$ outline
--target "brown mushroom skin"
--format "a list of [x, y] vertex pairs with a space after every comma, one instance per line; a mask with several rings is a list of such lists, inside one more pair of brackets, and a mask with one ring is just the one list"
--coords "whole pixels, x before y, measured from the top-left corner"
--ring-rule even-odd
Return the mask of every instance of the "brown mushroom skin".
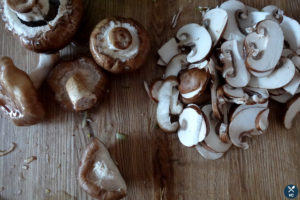
[[[43, 106], [38, 99], [38, 95], [29, 77], [25, 72], [21, 70], [16, 67], [11, 59], [7, 57], [0, 58], [0, 106], [6, 115], [8, 115], [13, 121], [16, 126], [28, 126], [33, 125], [41, 121], [45, 117], [45, 112]], [[14, 102], [9, 100], [13, 98]]]
[[78, 73], [90, 73], [85, 75], [87, 76], [82, 76], [83, 80], [82, 81], [87, 83], [87, 85], [96, 83], [94, 89], [90, 89], [90, 92], [94, 94], [97, 98], [98, 103], [105, 94], [106, 94], [109, 82], [108, 78], [106, 74], [95, 62], [92, 58], [86, 57], [81, 57], [75, 60], [67, 61], [63, 61], [57, 64], [53, 70], [50, 74], [48, 79], [48, 83], [52, 89], [55, 94], [55, 98], [60, 104], [63, 108], [69, 111], [80, 111], [74, 109], [73, 105], [68, 95], [65, 87], [67, 82], [70, 78]]
[[[136, 70], [140, 68], [145, 62], [149, 53], [150, 49], [150, 40], [147, 31], [143, 27], [143, 26], [136, 21], [132, 19], [128, 18], [114, 17], [110, 17], [99, 22], [94, 29], [90, 37], [90, 50], [93, 57], [99, 66], [103, 67], [106, 70], [112, 73], [118, 74], [122, 73], [131, 72]], [[101, 52], [97, 49], [98, 44], [97, 37], [102, 27], [106, 26], [111, 21], [123, 23], [127, 23], [134, 27], [137, 30], [139, 38], [139, 49], [137, 55], [131, 58], [124, 62], [118, 59], [113, 58]], [[130, 41], [128, 44], [124, 44], [120, 41], [121, 37], [117, 37], [120, 39], [117, 43], [121, 44], [119, 49], [123, 49], [127, 46], [129, 46]], [[128, 35], [125, 30], [122, 35], [129, 41]], [[116, 35], [114, 38], [116, 39]]]
[[101, 189], [94, 183], [88, 180], [88, 174], [93, 167], [94, 161], [94, 156], [101, 147], [100, 144], [101, 143], [98, 139], [94, 138], [90, 144], [87, 147], [83, 154], [81, 162], [79, 167], [78, 178], [79, 183], [82, 189], [88, 193], [88, 194], [97, 199], [102, 200], [118, 200], [126, 196], [127, 191], [123, 190], [123, 189], [115, 191], [107, 191], [103, 189]]
[[[84, 10], [83, 3], [82, 5], [82, 0], [72, 0], [68, 7], [71, 11], [67, 14], [61, 17], [54, 26], [50, 30], [46, 32], [42, 32], [35, 37], [29, 38], [24, 35], [18, 35], [13, 29], [12, 31], [13, 35], [20, 41], [21, 45], [30, 50], [39, 53], [49, 53], [57, 51], [63, 48], [69, 44], [78, 30]], [[3, 9], [2, 1], [0, 1], [0, 14], [2, 14], [2, 20], [7, 24], [7, 20], [1, 12]]]

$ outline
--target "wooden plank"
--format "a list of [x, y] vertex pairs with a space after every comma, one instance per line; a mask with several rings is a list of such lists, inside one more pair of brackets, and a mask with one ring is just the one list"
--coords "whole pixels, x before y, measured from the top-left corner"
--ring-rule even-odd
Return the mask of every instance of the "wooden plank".
[[[271, 121], [267, 134], [249, 139], [250, 149], [245, 151], [233, 147], [222, 159], [215, 161], [206, 161], [193, 149], [186, 148], [180, 145], [176, 135], [166, 135], [156, 128], [155, 116], [156, 105], [149, 100], [143, 88], [143, 80], [149, 81], [162, 75], [163, 69], [156, 66], [157, 57], [156, 50], [185, 23], [200, 21], [199, 13], [195, 10], [195, 6], [215, 6], [222, 1], [176, 0], [162, 1], [118, 0], [84, 1], [88, 10], [82, 31], [77, 38], [84, 42], [87, 38], [91, 29], [98, 21], [106, 16], [116, 15], [133, 18], [141, 22], [149, 31], [152, 42], [151, 53], [147, 62], [141, 70], [127, 75], [111, 76], [111, 85], [110, 92], [100, 105], [90, 114], [93, 121], [90, 128], [81, 128], [82, 114], [66, 113], [54, 102], [53, 95], [45, 84], [42, 88], [42, 99], [47, 109], [47, 117], [44, 122], [36, 126], [24, 128], [16, 127], [4, 116], [0, 114], [0, 149], [7, 149], [12, 141], [18, 145], [15, 151], [4, 157], [0, 157], [0, 199], [46, 199], [56, 194], [55, 199], [68, 199], [70, 195], [79, 199], [92, 199], [78, 187], [76, 179], [79, 162], [82, 152], [90, 140], [87, 133], [92, 132], [106, 144], [117, 163], [128, 185], [128, 200], [155, 199], [185, 200], [206, 199], [284, 199], [283, 189], [287, 184], [295, 184], [300, 188], [300, 145], [299, 122], [292, 130], [287, 131], [282, 127], [279, 113], [283, 111], [278, 104], [272, 104]], [[34, 69], [37, 57], [34, 53], [24, 50], [10, 34], [4, 31], [4, 24], [0, 21], [0, 56], [5, 55], [13, 58], [17, 66], [28, 72]], [[243, 2], [261, 9], [264, 5], [275, 4], [284, 9], [288, 15], [300, 20], [300, 0], [289, 1], [277, 0], [252, 1], [248, 0]], [[183, 12], [175, 29], [171, 29], [171, 22], [173, 15], [181, 8]], [[25, 159], [31, 156], [37, 156], [37, 160], [31, 163], [28, 170], [22, 169]], [[123, 141], [116, 141], [115, 136], [116, 131], [129, 135], [128, 139]], [[296, 120], [300, 120], [299, 115]]]

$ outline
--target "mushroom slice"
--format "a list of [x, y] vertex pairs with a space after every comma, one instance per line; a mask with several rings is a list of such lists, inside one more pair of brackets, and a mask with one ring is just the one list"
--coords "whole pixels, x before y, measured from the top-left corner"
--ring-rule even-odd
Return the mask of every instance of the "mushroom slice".
[[245, 37], [245, 36], [240, 30], [238, 26], [236, 18], [236, 14], [237, 12], [242, 10], [243, 12], [246, 8], [245, 6], [242, 2], [238, 1], [227, 1], [223, 3], [222, 3], [220, 7], [226, 11], [228, 15], [228, 21], [223, 37], [226, 40], [234, 40], [243, 41]]
[[134, 71], [138, 69], [143, 65], [147, 58], [150, 50], [150, 40], [147, 31], [139, 23], [132, 19], [116, 17], [112, 17], [104, 19], [98, 23], [92, 32], [90, 39], [90, 50], [94, 59], [98, 65], [102, 67], [106, 70], [112, 73], [122, 73]]
[[246, 66], [250, 71], [259, 72], [264, 72], [273, 70], [277, 64], [281, 56], [283, 48], [283, 44], [284, 38], [283, 33], [278, 23], [271, 20], [265, 20], [257, 24], [256, 28], [256, 32], [250, 33], [245, 39], [245, 45], [247, 53]]
[[195, 146], [197, 147], [195, 147], [198, 152], [203, 158], [210, 160], [216, 160], [221, 158], [224, 154], [225, 153], [218, 153], [211, 150], [204, 144], [206, 143], [201, 143], [197, 145]]
[[199, 107], [195, 105], [188, 105], [188, 107], [184, 109], [180, 115], [179, 119], [179, 123], [180, 127], [178, 131], [178, 136], [180, 141], [184, 146], [191, 147], [198, 144], [198, 143], [203, 141], [207, 135], [209, 131], [209, 126], [208, 128], [207, 120], [204, 115], [201, 111]]
[[78, 180], [81, 188], [94, 198], [101, 199], [111, 200], [120, 199], [126, 196], [127, 191], [127, 187], [125, 182], [116, 165], [112, 159], [107, 149], [103, 143], [95, 137], [87, 147], [83, 154], [80, 165], [78, 175]]
[[156, 102], [158, 102], [158, 93], [161, 86], [163, 82], [163, 80], [159, 79], [155, 81], [150, 85], [150, 90], [149, 92], [152, 99]]
[[243, 15], [242, 15], [236, 19], [238, 19], [238, 23], [240, 30], [246, 34], [250, 33], [249, 32], [249, 27], [250, 29], [251, 30], [258, 23], [264, 20], [268, 19], [278, 23], [281, 23], [283, 16], [284, 15], [276, 14], [277, 13], [271, 14], [267, 12], [255, 11], [254, 12], [250, 12], [247, 16]]
[[245, 60], [243, 50], [243, 45], [242, 43], [237, 41], [238, 40], [232, 40], [230, 41], [224, 42], [221, 47], [222, 55], [223, 55], [221, 60], [224, 64], [224, 68], [223, 75], [227, 83], [233, 87], [243, 87], [247, 85], [250, 79], [250, 75], [247, 69], [245, 64]]
[[197, 69], [202, 69], [206, 68], [209, 62], [210, 61], [206, 60], [205, 61], [197, 63], [193, 63], [189, 65], [188, 69], [199, 68]]
[[296, 92], [299, 87], [300, 83], [300, 75], [297, 69], [295, 72], [295, 74], [293, 78], [288, 84], [283, 87], [283, 89], [287, 92], [292, 95], [295, 95]]
[[166, 63], [161, 59], [160, 58], [157, 62], [157, 65], [162, 66], [166, 66], [168, 64]]
[[[177, 96], [176, 87], [178, 86], [178, 82], [176, 78], [171, 76], [166, 79], [162, 84], [159, 90], [158, 94], [158, 98], [159, 102], [158, 103], [156, 116], [159, 127], [165, 132], [170, 133], [177, 131], [179, 125], [177, 121], [173, 122], [171, 120], [171, 106], [172, 104], [176, 104], [172, 110], [175, 110], [175, 107], [181, 107], [181, 112], [183, 108], [181, 103], [177, 101], [174, 101], [174, 99], [173, 95]], [[175, 112], [178, 113], [180, 112]]]
[[180, 53], [180, 49], [179, 51], [177, 40], [176, 42], [175, 38], [171, 38], [168, 42], [163, 45], [158, 51], [160, 58], [164, 63], [169, 63], [172, 58], [176, 55]]
[[212, 40], [210, 35], [208, 31], [203, 27], [197, 24], [193, 23], [191, 24], [187, 24], [180, 28], [177, 33], [176, 36], [178, 38], [179, 42], [179, 46], [186, 46], [191, 48], [191, 52], [188, 54], [187, 59], [188, 62], [191, 63], [199, 62], [205, 59], [209, 54], [211, 50], [212, 46]]
[[[300, 46], [300, 37], [299, 33], [300, 31], [300, 27], [299, 23], [295, 20], [291, 18], [284, 15], [283, 18], [283, 19], [280, 25], [282, 29], [284, 35], [284, 39], [286, 40], [289, 45], [289, 46], [291, 49], [296, 51]], [[264, 8], [263, 9], [265, 12], [280, 13], [282, 14], [283, 12], [282, 10], [275, 6], [271, 5]]]
[[249, 145], [245, 142], [241, 141], [242, 137], [252, 135], [257, 135], [256, 122], [257, 117], [259, 114], [264, 108], [257, 107], [255, 108], [256, 107], [252, 108], [244, 109], [237, 113], [232, 119], [229, 125], [229, 135], [232, 142], [235, 146], [245, 149], [248, 149]]
[[180, 75], [179, 80], [180, 78], [179, 91], [180, 93], [183, 97], [188, 99], [191, 98], [195, 97], [197, 95], [201, 95], [206, 90], [207, 84], [208, 84], [210, 75], [209, 74], [206, 70], [203, 69], [201, 70], [197, 68], [192, 68], [194, 69], [190, 69]]
[[214, 46], [216, 45], [224, 33], [228, 21], [228, 17], [227, 12], [223, 9], [219, 8], [215, 8], [206, 12], [203, 19], [203, 25], [205, 26], [209, 33], [210, 33], [213, 45]]
[[261, 108], [262, 110], [268, 108], [268, 103], [269, 105], [268, 100], [266, 103], [260, 104], [244, 105], [240, 105], [236, 108], [235, 109], [231, 115], [230, 117], [230, 121], [232, 121], [239, 112], [246, 109], [255, 108]]
[[[265, 132], [267, 129], [269, 125], [269, 119], [268, 121], [269, 111], [271, 110], [267, 109], [265, 109], [261, 111], [258, 115], [255, 122], [256, 126], [256, 128], [259, 132], [260, 134]], [[254, 131], [253, 133], [255, 133]]]
[[41, 53], [44, 52], [54, 52], [59, 50], [68, 45], [77, 31], [78, 30], [83, 13], [84, 8], [81, 0], [74, 0], [70, 1], [62, 0], [9, 0], [4, 0], [0, 2], [2, 18], [5, 23], [8, 30], [13, 33], [14, 36], [19, 39], [20, 43], [29, 50]]
[[20, 70], [16, 67], [11, 59], [7, 57], [2, 57], [0, 60], [0, 106], [4, 113], [10, 117], [17, 126], [26, 126], [33, 125], [39, 122], [44, 118], [45, 112], [43, 106], [39, 100], [37, 92], [32, 82], [28, 76], [24, 71]]
[[224, 94], [230, 101], [231, 102], [238, 104], [244, 104], [248, 101], [249, 97], [244, 91], [242, 88], [234, 88], [230, 86], [227, 84], [226, 84], [222, 86], [222, 91], [223, 89]]
[[295, 96], [287, 103], [287, 108], [284, 117], [284, 125], [286, 129], [291, 129], [293, 124], [293, 121], [297, 114], [299, 113], [300, 109], [300, 96], [299, 94]]
[[[210, 91], [210, 90], [207, 86], [207, 88], [203, 93], [199, 92], [201, 91], [201, 88], [199, 88], [193, 92], [187, 93], [188, 94], [183, 94], [181, 95], [181, 99], [184, 104], [195, 104], [200, 105], [206, 102], [208, 102], [211, 100]], [[188, 98], [185, 98], [186, 97]]]
[[202, 112], [203, 112], [208, 120], [209, 132], [207, 136], [204, 141], [211, 149], [219, 153], [223, 153], [229, 150], [229, 149], [232, 145], [232, 143], [231, 142], [227, 143], [222, 142], [219, 136], [217, 135], [216, 130], [216, 126], [217, 126], [219, 122], [218, 120], [213, 118], [212, 108], [211, 104], [207, 104], [209, 105], [206, 105], [201, 108]]
[[187, 55], [185, 54], [179, 54], [175, 56], [174, 56], [168, 64], [166, 68], [166, 70], [164, 76], [166, 78], [171, 76], [175, 76], [177, 77], [180, 71], [183, 69], [187, 68], [188, 64], [187, 60]]
[[70, 111], [77, 111], [75, 112], [86, 110], [92, 107], [103, 97], [106, 92], [108, 84], [108, 80], [107, 76], [104, 71], [99, 68], [92, 58], [83, 57], [70, 61], [63, 61], [58, 64], [51, 73], [49, 77], [48, 82], [50, 86], [55, 94], [56, 100], [60, 103], [62, 107]]
[[288, 93], [283, 93], [285, 94], [277, 95], [270, 95], [270, 98], [275, 101], [281, 103], [286, 103], [291, 99], [294, 97], [292, 95]]
[[248, 85], [248, 86], [252, 87], [268, 89], [275, 89], [280, 88], [288, 84], [293, 78], [295, 74], [295, 67], [291, 60], [286, 58], [283, 58], [279, 64], [278, 68], [274, 70], [271, 74], [265, 77], [252, 77]]

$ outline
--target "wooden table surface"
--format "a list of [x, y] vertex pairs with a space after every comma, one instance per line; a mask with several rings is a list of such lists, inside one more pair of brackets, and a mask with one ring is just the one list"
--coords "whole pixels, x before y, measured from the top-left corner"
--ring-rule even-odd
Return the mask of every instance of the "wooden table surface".
[[[92, 121], [88, 127], [82, 127], [83, 113], [66, 113], [54, 101], [53, 95], [45, 84], [41, 89], [42, 99], [47, 111], [47, 118], [41, 123], [31, 127], [17, 127], [1, 113], [0, 118], [0, 150], [7, 149], [13, 141], [18, 145], [12, 153], [0, 158], [0, 200], [19, 199], [23, 200], [60, 199], [91, 199], [79, 186], [76, 179], [79, 161], [83, 151], [90, 140], [89, 133], [93, 133], [107, 145], [128, 185], [128, 200], [159, 200], [163, 199], [174, 200], [226, 199], [267, 200], [285, 199], [283, 191], [288, 184], [296, 184], [300, 189], [300, 116], [292, 130], [288, 131], [284, 129], [281, 122], [282, 105], [271, 103], [270, 126], [266, 134], [249, 139], [250, 149], [245, 151], [234, 147], [221, 159], [214, 161], [204, 160], [195, 149], [183, 147], [179, 142], [176, 134], [168, 135], [157, 129], [155, 120], [156, 106], [153, 102], [149, 100], [144, 90], [143, 81], [149, 81], [162, 75], [163, 69], [156, 66], [157, 57], [156, 50], [182, 25], [189, 22], [200, 22], [200, 14], [196, 11], [195, 6], [216, 6], [223, 1], [195, 0], [93, 0], [84, 2], [87, 10], [82, 31], [77, 38], [85, 42], [90, 30], [97, 22], [107, 16], [117, 16], [131, 17], [143, 24], [150, 34], [152, 43], [151, 53], [147, 62], [139, 71], [128, 75], [110, 76], [111, 83], [110, 92], [100, 105], [89, 114]], [[16, 65], [27, 72], [32, 71], [37, 61], [37, 55], [22, 48], [17, 40], [4, 30], [4, 24], [0, 21], [0, 56], [6, 55], [12, 57]], [[300, 21], [300, 0], [246, 0], [246, 4], [260, 8], [269, 4], [274, 4], [284, 9], [286, 14]], [[176, 28], [171, 30], [171, 22], [173, 15], [180, 9], [184, 9]], [[37, 160], [29, 164], [29, 169], [23, 169], [24, 160], [31, 156], [36, 156]], [[128, 139], [120, 141], [115, 139], [116, 132], [128, 134]]]

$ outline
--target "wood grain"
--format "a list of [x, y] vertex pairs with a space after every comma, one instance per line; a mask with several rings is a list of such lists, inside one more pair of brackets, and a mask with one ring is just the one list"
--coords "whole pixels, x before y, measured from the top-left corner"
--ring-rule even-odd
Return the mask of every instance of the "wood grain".
[[[149, 81], [162, 75], [163, 69], [156, 66], [157, 55], [156, 50], [182, 25], [189, 22], [199, 22], [200, 16], [195, 7], [199, 5], [204, 6], [216, 6], [223, 1], [195, 0], [102, 0], [94, 1], [85, 1], [86, 13], [81, 31], [77, 36], [77, 41], [86, 44], [89, 32], [98, 21], [107, 16], [117, 16], [131, 17], [143, 24], [150, 34], [152, 42], [151, 53], [147, 62], [142, 69], [129, 75], [111, 76], [111, 85], [110, 92], [100, 105], [91, 112], [90, 116], [93, 121], [89, 127], [81, 127], [83, 114], [66, 113], [54, 102], [53, 95], [45, 84], [41, 90], [41, 95], [47, 111], [47, 119], [40, 124], [32, 127], [21, 128], [14, 126], [4, 115], [0, 115], [0, 150], [8, 148], [12, 142], [17, 143], [17, 149], [10, 154], [0, 158], [0, 200], [18, 199], [22, 200], [47, 199], [91, 199], [78, 185], [76, 179], [79, 161], [83, 150], [90, 140], [87, 134], [92, 133], [106, 144], [117, 163], [128, 185], [128, 200], [158, 200], [162, 199], [175, 200], [218, 199], [224, 200], [233, 199], [257, 200], [264, 199], [284, 199], [283, 191], [286, 185], [295, 184], [300, 188], [300, 122], [300, 116], [292, 130], [286, 131], [281, 124], [282, 106], [278, 104], [273, 103], [270, 119], [270, 127], [265, 135], [249, 139], [250, 149], [245, 151], [233, 147], [222, 159], [215, 161], [206, 161], [193, 149], [186, 148], [180, 145], [176, 135], [166, 135], [156, 128], [155, 116], [156, 105], [148, 99], [143, 87], [143, 80]], [[12, 57], [16, 65], [28, 72], [32, 71], [37, 61], [37, 55], [23, 49], [19, 44], [9, 33], [4, 30], [4, 24], [0, 21], [0, 55]], [[272, 3], [286, 10], [286, 14], [295, 18], [300, 22], [300, 0], [292, 0], [288, 1], [280, 0], [248, 0], [244, 3], [259, 8]], [[183, 12], [175, 29], [171, 29], [171, 22], [173, 15], [181, 8]], [[25, 159], [31, 156], [37, 156], [37, 160], [31, 163], [28, 170], [22, 169]], [[128, 140], [118, 141], [114, 138], [117, 131], [129, 135]]]

